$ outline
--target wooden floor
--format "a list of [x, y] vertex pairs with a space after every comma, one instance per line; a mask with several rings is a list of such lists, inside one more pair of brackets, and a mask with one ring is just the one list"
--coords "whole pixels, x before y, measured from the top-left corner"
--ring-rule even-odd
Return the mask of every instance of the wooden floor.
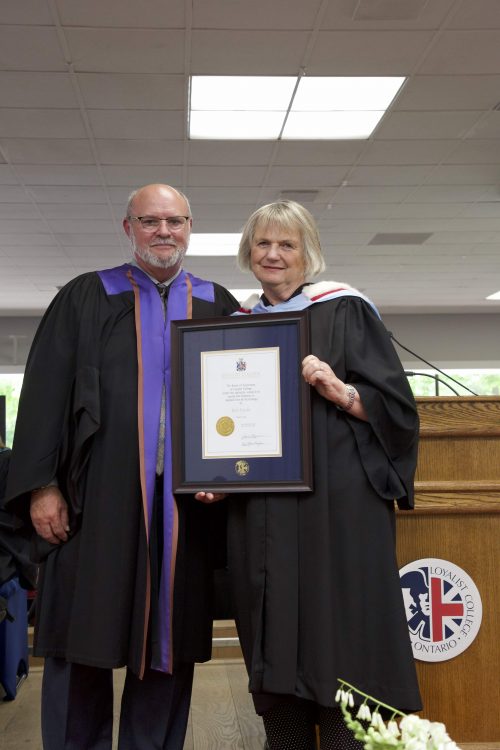
[[[255, 714], [252, 702], [247, 690], [247, 675], [241, 659], [224, 659], [196, 666], [190, 717], [184, 750], [260, 750], [264, 747], [265, 737], [261, 719]], [[0, 702], [0, 747], [4, 750], [43, 750], [40, 735], [40, 695], [42, 666], [31, 667], [29, 677], [21, 684], [15, 701]], [[115, 717], [118, 711], [119, 700], [124, 678], [124, 670], [116, 670], [115, 675]]]

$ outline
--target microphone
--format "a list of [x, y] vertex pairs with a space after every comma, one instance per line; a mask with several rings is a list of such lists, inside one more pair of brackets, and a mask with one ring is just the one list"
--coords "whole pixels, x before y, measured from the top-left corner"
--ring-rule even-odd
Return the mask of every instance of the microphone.
[[[416, 358], [438, 372], [443, 376], [475, 396], [479, 395], [456, 379], [444, 372], [434, 365], [399, 342], [389, 330], [388, 333], [389, 336], [396, 344]], [[435, 379], [436, 385], [436, 396], [438, 391], [437, 385], [439, 381], [452, 390], [457, 396], [459, 395], [447, 382], [440, 379], [435, 376], [425, 373], [414, 373], [407, 372], [406, 375], [427, 375]]]
[[436, 375], [430, 373], [409, 371], [405, 371], [405, 376], [410, 377], [417, 376], [428, 377], [434, 380], [435, 384], [435, 395], [439, 397], [439, 382], [445, 386], [451, 390], [457, 397], [460, 394], [448, 383]]

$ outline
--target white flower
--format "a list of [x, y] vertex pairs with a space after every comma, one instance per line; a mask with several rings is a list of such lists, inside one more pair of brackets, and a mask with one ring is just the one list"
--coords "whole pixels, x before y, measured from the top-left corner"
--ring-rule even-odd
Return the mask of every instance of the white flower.
[[371, 727], [372, 726], [380, 731], [381, 730], [385, 730], [385, 725], [379, 712], [375, 709], [372, 715], [371, 723]]
[[402, 738], [404, 742], [416, 737], [421, 738], [427, 737], [429, 722], [415, 715], [411, 714], [404, 717], [401, 722], [400, 726]]
[[429, 726], [429, 735], [430, 741], [429, 746], [429, 750], [454, 750], [457, 746], [450, 738], [446, 731], [445, 725], [439, 722], [432, 722]]
[[[337, 692], [335, 700], [340, 703], [346, 724], [357, 740], [364, 744], [364, 750], [460, 750], [447, 733], [444, 724], [437, 722], [431, 722], [414, 714], [406, 715], [382, 703], [377, 702], [374, 698], [358, 690], [348, 683], [341, 682], [341, 687]], [[353, 691], [365, 701], [360, 704], [356, 716], [354, 720], [348, 707], [354, 707]], [[386, 725], [379, 712], [381, 708], [393, 711], [393, 717]], [[370, 721], [370, 726], [366, 729], [356, 719]], [[366, 701], [371, 701], [376, 705], [372, 712]], [[403, 717], [399, 723], [393, 718], [397, 715]]]
[[389, 722], [387, 726], [387, 730], [391, 735], [395, 737], [399, 737], [400, 736], [400, 732], [399, 727], [396, 721], [393, 720], [389, 721]]
[[404, 746], [405, 750], [427, 750], [427, 744], [425, 738], [412, 737], [405, 741], [404, 742]]
[[362, 703], [364, 704], [361, 704], [357, 713], [356, 717], [357, 719], [370, 721], [371, 719], [371, 712], [369, 707], [366, 703]]

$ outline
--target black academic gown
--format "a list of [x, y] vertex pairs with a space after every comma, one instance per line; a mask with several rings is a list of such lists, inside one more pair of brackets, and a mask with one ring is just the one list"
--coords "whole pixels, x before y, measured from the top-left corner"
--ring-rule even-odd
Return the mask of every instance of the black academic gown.
[[[97, 273], [88, 273], [76, 278], [62, 289], [47, 311], [38, 330], [28, 360], [18, 414], [7, 493], [9, 508], [29, 523], [29, 492], [56, 477], [69, 504], [71, 535], [69, 541], [50, 551], [41, 569], [34, 648], [35, 655], [61, 657], [72, 662], [107, 668], [128, 665], [137, 675], [141, 672], [149, 605], [147, 591], [148, 552], [140, 484], [138, 437], [138, 372], [133, 292], [107, 294]], [[212, 580], [217, 535], [213, 524], [218, 510], [195, 501], [192, 495], [177, 497], [179, 528], [174, 590], [173, 643], [174, 661], [203, 661], [211, 658]], [[238, 306], [236, 300], [223, 288], [214, 284], [214, 302], [192, 297], [192, 318], [228, 315]]]
[[31, 562], [29, 556], [30, 545], [28, 539], [17, 533], [18, 524], [12, 514], [3, 509], [3, 504], [7, 480], [7, 475], [12, 450], [5, 448], [0, 448], [0, 586], [13, 578], [17, 578], [22, 588], [35, 589], [37, 577], [37, 566]]
[[295, 696], [333, 707], [339, 677], [389, 705], [414, 710], [421, 706], [396, 563], [394, 500], [404, 509], [413, 505], [413, 481], [417, 455], [418, 418], [412, 393], [386, 329], [366, 302], [356, 297], [348, 296], [310, 306], [311, 352], [330, 365], [339, 378], [356, 386], [369, 419], [364, 423], [323, 398], [312, 388], [312, 410], [314, 491], [300, 494], [235, 495], [229, 501], [229, 566], [239, 632], [257, 711], [264, 712], [273, 703], [266, 694]]

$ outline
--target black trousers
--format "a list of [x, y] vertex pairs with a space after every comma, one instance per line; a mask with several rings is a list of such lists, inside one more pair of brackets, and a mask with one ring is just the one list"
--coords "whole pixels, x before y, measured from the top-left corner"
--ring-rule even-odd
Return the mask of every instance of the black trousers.
[[[69, 663], [62, 659], [46, 658], [42, 686], [42, 737], [44, 750], [112, 750], [113, 709], [113, 687], [112, 670]], [[121, 703], [118, 750], [183, 750], [190, 705], [194, 664], [181, 664], [175, 668], [173, 676], [148, 669], [142, 681], [128, 670]]]

